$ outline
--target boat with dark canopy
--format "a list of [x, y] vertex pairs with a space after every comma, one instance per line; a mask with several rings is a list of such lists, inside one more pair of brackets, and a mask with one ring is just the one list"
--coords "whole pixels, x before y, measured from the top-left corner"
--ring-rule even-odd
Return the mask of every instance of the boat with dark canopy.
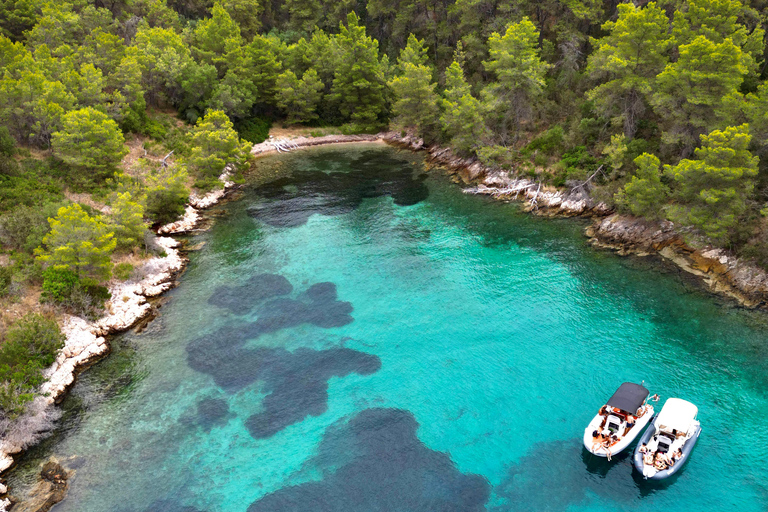
[[650, 392], [642, 385], [629, 382], [625, 382], [619, 387], [585, 429], [583, 439], [585, 448], [592, 454], [610, 459], [614, 455], [627, 448], [652, 419], [654, 412], [653, 407], [645, 402]]

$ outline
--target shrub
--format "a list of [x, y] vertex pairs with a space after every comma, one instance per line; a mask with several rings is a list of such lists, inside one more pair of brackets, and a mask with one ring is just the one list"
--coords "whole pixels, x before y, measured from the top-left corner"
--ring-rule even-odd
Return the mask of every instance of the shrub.
[[123, 262], [116, 265], [113, 270], [113, 274], [117, 279], [121, 281], [125, 281], [129, 279], [134, 269], [133, 265], [127, 262]]
[[54, 302], [64, 302], [70, 298], [74, 289], [79, 285], [79, 279], [76, 273], [69, 269], [56, 266], [50, 266], [43, 273], [43, 299]]
[[0, 266], [0, 297], [3, 297], [9, 294], [11, 289], [12, 275], [12, 270], [7, 267]]
[[564, 131], [561, 125], [556, 125], [539, 136], [529, 143], [526, 147], [527, 150], [532, 151], [539, 151], [548, 155], [554, 154], [563, 147], [564, 139]]
[[34, 399], [34, 390], [44, 382], [42, 369], [51, 365], [55, 360], [57, 352], [63, 345], [65, 338], [53, 318], [31, 313], [16, 322], [6, 333], [0, 349], [0, 408], [6, 416], [15, 417], [23, 412], [26, 404]]
[[249, 142], [252, 144], [259, 144], [268, 138], [271, 125], [271, 120], [260, 117], [254, 117], [252, 118], [240, 120], [234, 123], [234, 128], [237, 132], [240, 138]]
[[188, 175], [182, 167], [178, 166], [166, 170], [148, 179], [145, 212], [148, 217], [153, 223], [162, 224], [173, 222], [184, 213], [185, 207], [189, 199], [189, 192], [186, 186]]
[[477, 152], [478, 158], [484, 165], [492, 167], [498, 167], [502, 169], [509, 170], [513, 169], [517, 158], [517, 153], [512, 149], [502, 146], [486, 146], [481, 148]]
[[12, 248], [31, 254], [35, 248], [41, 245], [44, 237], [50, 230], [48, 218], [55, 216], [62, 203], [49, 203], [42, 206], [34, 207], [22, 205], [17, 207], [0, 217], [0, 240]]

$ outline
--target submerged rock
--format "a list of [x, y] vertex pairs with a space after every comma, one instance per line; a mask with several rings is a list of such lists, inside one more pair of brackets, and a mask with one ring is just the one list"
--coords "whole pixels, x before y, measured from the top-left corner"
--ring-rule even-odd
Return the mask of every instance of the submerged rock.
[[[323, 478], [314, 477], [308, 482], [282, 488], [259, 499], [248, 508], [248, 512], [313, 511], [317, 512], [374, 511], [424, 511], [463, 512], [484, 511], [492, 487], [482, 476], [460, 473], [448, 454], [431, 450], [420, 441], [417, 435], [418, 423], [409, 411], [394, 409], [368, 409], [359, 413], [347, 422], [328, 427], [318, 450], [318, 455], [307, 463], [318, 467]], [[355, 455], [343, 461], [344, 453]]]
[[64, 468], [55, 458], [51, 457], [47, 462], [43, 464], [40, 476], [40, 480], [29, 492], [26, 498], [14, 505], [13, 512], [47, 512], [57, 503], [63, 500], [67, 493], [68, 489], [68, 481], [75, 471]]

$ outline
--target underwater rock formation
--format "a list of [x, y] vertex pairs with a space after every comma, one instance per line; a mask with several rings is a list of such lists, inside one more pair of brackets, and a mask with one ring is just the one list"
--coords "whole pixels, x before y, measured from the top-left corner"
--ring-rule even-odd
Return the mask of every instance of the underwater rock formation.
[[[275, 512], [305, 510], [320, 512], [376, 511], [462, 512], [484, 511], [490, 492], [490, 484], [482, 476], [463, 474], [455, 467], [448, 454], [430, 450], [416, 436], [418, 424], [411, 413], [405, 410], [376, 408], [362, 411], [343, 425], [328, 429], [319, 449], [319, 455], [309, 463], [319, 465], [323, 475], [322, 479], [280, 489], [256, 501], [248, 508], [248, 512]], [[354, 453], [355, 456], [343, 462], [339, 467], [324, 467], [323, 461], [341, 453]]]
[[227, 309], [236, 314], [244, 314], [249, 312], [254, 304], [269, 298], [290, 294], [294, 289], [285, 277], [275, 274], [260, 274], [251, 277], [243, 284], [239, 286], [222, 286], [217, 288], [209, 299], [208, 304]]
[[397, 206], [414, 205], [428, 198], [429, 192], [424, 180], [427, 174], [415, 176], [413, 167], [406, 162], [392, 157], [383, 159], [380, 153], [366, 152], [351, 163], [351, 169], [343, 172], [329, 171], [301, 172], [294, 176], [282, 178], [258, 187], [255, 191], [265, 200], [247, 209], [249, 215], [269, 225], [280, 227], [294, 227], [304, 225], [313, 214], [338, 215], [348, 213], [358, 208], [364, 199], [390, 195]]

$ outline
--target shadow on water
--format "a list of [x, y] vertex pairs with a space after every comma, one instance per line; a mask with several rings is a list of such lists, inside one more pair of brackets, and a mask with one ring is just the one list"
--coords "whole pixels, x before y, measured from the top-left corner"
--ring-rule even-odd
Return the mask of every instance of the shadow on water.
[[[338, 301], [335, 284], [327, 282], [312, 285], [295, 299], [274, 297], [288, 294], [294, 289], [282, 275], [262, 274], [253, 277], [240, 286], [226, 286], [218, 288], [208, 302], [240, 314], [255, 310], [257, 314], [257, 321], [228, 326], [193, 341], [187, 347], [187, 362], [193, 369], [212, 376], [217, 385], [229, 392], [235, 392], [257, 381], [263, 381], [263, 389], [267, 394], [262, 403], [262, 411], [249, 417], [245, 422], [247, 429], [255, 439], [268, 438], [288, 426], [301, 421], [307, 416], [319, 416], [327, 410], [328, 380], [332, 377], [342, 377], [353, 373], [368, 375], [380, 370], [381, 362], [377, 356], [346, 348], [336, 348], [320, 351], [304, 348], [290, 352], [282, 348], [247, 347], [246, 343], [262, 334], [305, 323], [327, 328], [345, 325], [353, 321], [351, 303]], [[222, 412], [220, 404], [206, 403], [202, 407], [213, 415]]]
[[[596, 496], [618, 502], [634, 500], [639, 496], [637, 486], [626, 476], [626, 472], [631, 469], [631, 462], [625, 453], [616, 455], [610, 462], [603, 458], [594, 456], [585, 450], [579, 439], [536, 443], [529, 452], [510, 468], [505, 479], [494, 489], [497, 495], [505, 500], [506, 504], [490, 509], [494, 512], [507, 512], [513, 504], [525, 504], [525, 510], [546, 512], [563, 511], [572, 506], [587, 503]], [[542, 488], [547, 488], [546, 499], [542, 499]]]
[[308, 463], [314, 465], [321, 461], [322, 479], [282, 488], [256, 501], [248, 508], [248, 512], [314, 511], [319, 512], [380, 511], [421, 511], [466, 512], [483, 511], [490, 494], [490, 484], [480, 475], [466, 475], [458, 471], [448, 455], [428, 449], [416, 436], [418, 424], [410, 412], [396, 409], [365, 409], [347, 422], [334, 424], [328, 428], [318, 450], [320, 455]]

